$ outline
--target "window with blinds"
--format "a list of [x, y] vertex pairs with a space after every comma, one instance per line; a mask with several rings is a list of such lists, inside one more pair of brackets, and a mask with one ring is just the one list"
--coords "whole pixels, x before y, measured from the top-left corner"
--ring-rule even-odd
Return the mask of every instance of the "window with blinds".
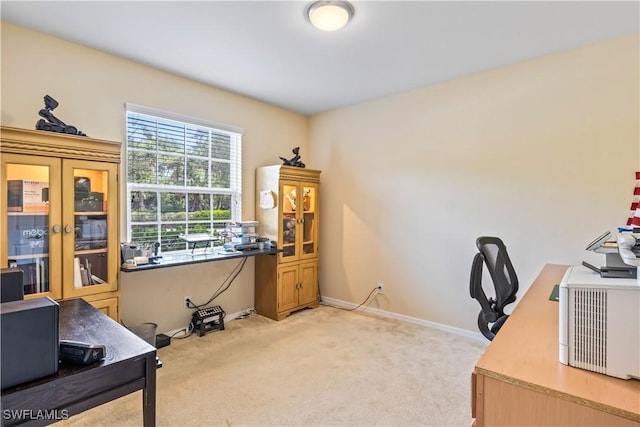
[[127, 240], [150, 248], [158, 241], [162, 252], [182, 251], [189, 249], [186, 242], [178, 236], [200, 233], [220, 235], [228, 221], [241, 221], [241, 142], [242, 130], [128, 104], [127, 106]]

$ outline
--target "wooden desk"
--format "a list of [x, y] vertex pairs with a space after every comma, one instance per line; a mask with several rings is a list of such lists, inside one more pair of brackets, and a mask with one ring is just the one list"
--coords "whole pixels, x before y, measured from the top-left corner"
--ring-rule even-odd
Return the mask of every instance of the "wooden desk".
[[561, 364], [558, 360], [559, 350], [558, 332], [559, 328], [558, 303], [548, 299], [554, 285], [559, 283], [568, 266], [556, 265], [547, 265], [533, 283], [498, 334], [477, 363], [472, 378], [472, 416], [477, 426], [491, 425], [520, 426], [572, 426], [640, 426], [640, 379], [623, 380]]
[[145, 426], [155, 426], [156, 358], [156, 349], [110, 318], [102, 313], [82, 299], [60, 301], [59, 335], [62, 339], [105, 344], [107, 356], [103, 361], [83, 367], [62, 363], [57, 374], [4, 390], [1, 395], [2, 411], [2, 424], [7, 426], [25, 423], [29, 425], [46, 425], [73, 415], [123, 396], [138, 390], [143, 390], [143, 418]]

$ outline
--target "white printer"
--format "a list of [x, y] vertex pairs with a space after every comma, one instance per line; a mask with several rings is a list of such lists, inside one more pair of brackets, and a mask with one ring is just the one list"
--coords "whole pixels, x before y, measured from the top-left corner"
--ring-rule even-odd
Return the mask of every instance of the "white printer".
[[[604, 277], [590, 269], [583, 266], [575, 266], [568, 269], [559, 285], [559, 361], [564, 364], [624, 379], [640, 379], [640, 279], [633, 279]], [[640, 242], [640, 234], [628, 233], [619, 233], [618, 244], [621, 258], [629, 265], [640, 266], [640, 257], [636, 248]]]

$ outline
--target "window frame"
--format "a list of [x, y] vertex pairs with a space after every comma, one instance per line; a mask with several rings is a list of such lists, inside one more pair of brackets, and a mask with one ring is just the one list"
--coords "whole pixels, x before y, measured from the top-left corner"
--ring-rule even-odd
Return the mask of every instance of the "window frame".
[[[242, 137], [244, 133], [244, 129], [207, 120], [164, 111], [158, 109], [127, 103], [125, 110], [126, 132], [125, 142], [124, 167], [126, 183], [126, 242], [132, 242], [132, 230], [135, 225], [151, 225], [157, 228], [157, 241], [161, 241], [164, 226], [173, 224], [184, 227], [184, 231], [188, 234], [189, 227], [198, 224], [209, 224], [212, 229], [223, 229], [215, 226], [224, 222], [241, 221], [242, 215]], [[180, 126], [205, 129], [209, 132], [226, 135], [230, 137], [229, 157], [228, 162], [230, 170], [229, 179], [229, 187], [213, 187], [212, 176], [208, 174], [208, 186], [193, 186], [187, 185], [187, 167], [188, 159], [207, 159], [210, 166], [212, 162], [222, 163], [228, 163], [213, 156], [210, 143], [208, 157], [189, 154], [186, 148], [187, 138], [185, 137], [184, 151], [177, 156], [181, 157], [185, 160], [184, 179], [183, 185], [172, 185], [156, 183], [130, 183], [129, 168], [129, 152], [130, 148], [129, 133], [129, 120], [130, 114], [145, 116], [151, 120], [178, 125]], [[218, 195], [230, 197], [230, 219], [217, 220], [212, 216], [207, 220], [190, 219], [188, 198], [189, 194], [202, 194], [211, 195], [210, 205], [213, 209], [213, 196]], [[148, 191], [157, 193], [156, 204], [156, 218], [152, 221], [132, 221], [132, 192]], [[164, 220], [161, 208], [162, 193], [183, 193], [185, 197], [185, 215], [183, 220]], [[186, 240], [182, 248], [174, 250], [168, 250], [163, 247], [163, 252], [177, 254], [192, 251]], [[161, 152], [156, 147], [156, 155]], [[144, 240], [135, 243], [148, 243]], [[157, 169], [155, 177], [159, 177]]]

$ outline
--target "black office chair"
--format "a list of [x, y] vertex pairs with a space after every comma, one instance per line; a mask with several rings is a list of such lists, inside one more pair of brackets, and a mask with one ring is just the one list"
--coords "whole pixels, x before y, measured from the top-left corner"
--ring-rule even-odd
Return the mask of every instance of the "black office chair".
[[[470, 278], [470, 295], [480, 303], [481, 310], [478, 316], [478, 326], [482, 334], [491, 342], [509, 316], [504, 311], [505, 306], [515, 301], [518, 288], [518, 280], [505, 246], [500, 238], [483, 236], [477, 238], [476, 245], [479, 251], [475, 256], [473, 260]], [[482, 286], [483, 264], [486, 265], [492, 279], [495, 291], [495, 297], [487, 297]]]

